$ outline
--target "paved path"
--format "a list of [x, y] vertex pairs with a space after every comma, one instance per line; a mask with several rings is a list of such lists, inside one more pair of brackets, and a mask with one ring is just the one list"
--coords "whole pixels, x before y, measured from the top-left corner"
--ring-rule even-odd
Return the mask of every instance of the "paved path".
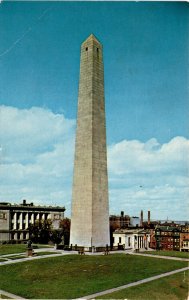
[[151, 254], [137, 253], [133, 253], [131, 252], [128, 254], [133, 255], [143, 256], [147, 257], [146, 256], [148, 257], [159, 258], [171, 260], [184, 261], [188, 261], [189, 263], [189, 259], [185, 258], [175, 257], [170, 256], [156, 255]]
[[1, 290], [0, 291], [0, 299], [2, 294], [3, 295], [4, 295], [12, 299], [24, 299], [24, 300], [26, 299], [19, 296], [5, 291]]
[[181, 272], [188, 270], [189, 270], [189, 267], [186, 267], [184, 268], [172, 271], [158, 275], [152, 277], [137, 281], [137, 282], [130, 283], [116, 288], [114, 288], [100, 292], [83, 297], [75, 299], [77, 300], [86, 299], [84, 300], [95, 299], [97, 297], [101, 296], [115, 292], [131, 287], [135, 286], [152, 281], [158, 279], [175, 274]]
[[[61, 256], [68, 255], [78, 254], [78, 251], [70, 251], [56, 250], [53, 248], [39, 248], [41, 249], [36, 249], [35, 248], [34, 253], [47, 252], [56, 252], [56, 254], [48, 254], [40, 256], [36, 256], [21, 258], [19, 258], [20, 255], [25, 255], [26, 252], [12, 254], [0, 255], [0, 258], [6, 259], [6, 261], [2, 262], [0, 262], [0, 266], [2, 265], [13, 264], [17, 263], [31, 260], [36, 259], [41, 259], [51, 257]], [[120, 254], [122, 253], [128, 255], [132, 255], [145, 256], [155, 258], [159, 258], [171, 260], [184, 261], [188, 261], [189, 263], [189, 259], [185, 258], [173, 257], [157, 255], [140, 253], [134, 253], [130, 251], [126, 251], [122, 250], [124, 251], [114, 251], [110, 252], [110, 254], [114, 254], [118, 253]], [[104, 253], [100, 252], [93, 253], [89, 252], [84, 253], [87, 255], [94, 255], [96, 256], [101, 255]], [[12, 256], [18, 256], [18, 258], [13, 260], [12, 260], [8, 258]]]
[[9, 260], [4, 262], [0, 262], [0, 266], [9, 264], [13, 264], [23, 262], [34, 260], [46, 258], [53, 257], [57, 257], [71, 254], [69, 253], [57, 253], [55, 254], [50, 254], [38, 256], [34, 256], [30, 257], [20, 258], [12, 260]]

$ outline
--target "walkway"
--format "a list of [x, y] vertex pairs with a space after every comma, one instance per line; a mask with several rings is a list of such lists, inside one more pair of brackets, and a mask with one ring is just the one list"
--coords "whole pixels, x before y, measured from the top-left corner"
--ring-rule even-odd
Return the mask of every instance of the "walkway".
[[[25, 252], [23, 253], [9, 254], [5, 255], [1, 255], [0, 258], [6, 259], [6, 261], [2, 262], [0, 262], [0, 266], [11, 264], [13, 264], [23, 262], [40, 259], [52, 257], [56, 257], [68, 255], [70, 254], [77, 254], [77, 252], [76, 251], [72, 251], [72, 253], [69, 252], [71, 251], [63, 251], [51, 249], [50, 248], [47, 252], [46, 248], [43, 248], [39, 249], [35, 249], [35, 252], [33, 253], [48, 252], [57, 252], [54, 254], [49, 254], [34, 256], [36, 255], [32, 256], [19, 258], [19, 256], [21, 256], [25, 255]], [[12, 256], [18, 256], [18, 258], [12, 260], [8, 258]]]
[[151, 254], [137, 253], [130, 252], [129, 254], [133, 255], [146, 256], [144, 257], [148, 256], [147, 257], [159, 258], [171, 260], [184, 261], [188, 261], [189, 263], [189, 259], [185, 258], [175, 257], [171, 256], [155, 255]]
[[[36, 249], [35, 248], [34, 253], [47, 252], [55, 252], [55, 254], [49, 254], [29, 257], [19, 258], [19, 256], [21, 256], [25, 255], [25, 252], [12, 254], [0, 255], [0, 258], [6, 259], [6, 261], [2, 262], [0, 262], [0, 266], [9, 264], [13, 264], [27, 261], [31, 260], [47, 258], [52, 257], [56, 257], [60, 256], [69, 255], [78, 254], [78, 251], [70, 251], [56, 250], [53, 248], [39, 248], [41, 249]], [[130, 251], [126, 251], [124, 250], [122, 251], [114, 251], [110, 252], [110, 255], [117, 254], [115, 253], [130, 255], [146, 256], [148, 257], [166, 259], [171, 260], [184, 261], [188, 261], [189, 263], [189, 259], [185, 258], [173, 257], [157, 255], [149, 254], [138, 253], [134, 253]], [[92, 252], [87, 252], [84, 254], [96, 256], [104, 254], [102, 252], [90, 253]], [[18, 259], [14, 259], [14, 260], [8, 258], [12, 256], [18, 256]]]
[[0, 297], [1, 299], [1, 295], [8, 297], [9, 300], [9, 298], [12, 299], [21, 299], [26, 300], [26, 298], [23, 298], [19, 296], [5, 291], [1, 290], [0, 291]]
[[86, 299], [84, 300], [94, 299], [101, 296], [115, 292], [135, 286], [145, 283], [168, 276], [173, 275], [177, 273], [189, 270], [189, 267], [186, 267], [184, 268], [172, 271], [158, 275], [152, 277], [137, 281], [137, 282], [130, 283], [116, 288], [114, 288], [100, 292], [86, 296], [81, 298], [77, 298], [76, 300]]

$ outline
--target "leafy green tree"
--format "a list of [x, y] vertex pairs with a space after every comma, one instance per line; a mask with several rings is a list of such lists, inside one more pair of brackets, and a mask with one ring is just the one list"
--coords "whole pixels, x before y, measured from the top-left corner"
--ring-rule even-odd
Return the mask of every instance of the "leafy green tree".
[[48, 219], [49, 220], [36, 220], [34, 224], [30, 224], [28, 229], [29, 231], [29, 239], [34, 243], [38, 243], [47, 244], [50, 240], [50, 234], [52, 227], [52, 221]]
[[50, 234], [50, 240], [55, 244], [60, 244], [62, 240], [62, 232], [59, 230], [52, 230]]
[[65, 245], [69, 245], [70, 235], [70, 228], [71, 222], [69, 218], [66, 218], [60, 221], [60, 230], [64, 246]]

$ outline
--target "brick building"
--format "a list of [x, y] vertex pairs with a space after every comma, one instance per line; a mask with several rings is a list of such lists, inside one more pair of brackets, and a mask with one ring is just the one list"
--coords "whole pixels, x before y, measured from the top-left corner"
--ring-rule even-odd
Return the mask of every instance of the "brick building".
[[150, 241], [150, 248], [160, 250], [172, 250], [179, 251], [180, 249], [180, 229], [179, 227], [159, 226], [154, 230], [151, 230]]
[[187, 251], [188, 253], [189, 249], [189, 226], [182, 226], [180, 234], [180, 251]]
[[129, 226], [130, 222], [130, 218], [129, 216], [124, 214], [124, 210], [123, 212], [122, 210], [120, 215], [111, 215], [109, 219], [110, 223], [110, 227], [111, 225], [114, 229], [119, 228], [127, 228]]

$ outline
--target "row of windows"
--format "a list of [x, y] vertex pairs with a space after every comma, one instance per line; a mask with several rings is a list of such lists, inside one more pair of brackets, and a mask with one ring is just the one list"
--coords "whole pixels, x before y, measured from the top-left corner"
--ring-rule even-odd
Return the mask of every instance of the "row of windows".
[[156, 235], [160, 235], [173, 236], [178, 236], [181, 234], [178, 232], [164, 232], [158, 231], [157, 230]]
[[28, 237], [28, 233], [25, 232], [21, 233], [17, 232], [19, 233], [11, 233], [11, 239], [13, 240], [17, 240], [28, 239], [29, 235]]
[[[131, 246], [131, 239], [132, 238], [128, 237], [128, 246]], [[120, 236], [119, 238], [119, 242], [121, 245], [122, 241], [122, 238]]]
[[[131, 246], [131, 237], [128, 237], [128, 246]], [[145, 240], [145, 237], [138, 237], [142, 239], [138, 241], [141, 242], [143, 241], [144, 244]], [[119, 238], [119, 244], [123, 243], [122, 242], [122, 238], [120, 236]], [[137, 236], [133, 236], [135, 237], [135, 241], [137, 241]]]
[[[99, 48], [96, 48], [98, 54], [99, 51]], [[85, 50], [88, 51], [88, 47], [86, 47]]]
[[165, 241], [170, 242], [170, 241], [173, 242], [178, 242], [179, 244], [180, 240], [179, 238], [175, 239], [171, 238], [166, 238], [162, 237], [161, 240], [163, 242], [167, 242]]

